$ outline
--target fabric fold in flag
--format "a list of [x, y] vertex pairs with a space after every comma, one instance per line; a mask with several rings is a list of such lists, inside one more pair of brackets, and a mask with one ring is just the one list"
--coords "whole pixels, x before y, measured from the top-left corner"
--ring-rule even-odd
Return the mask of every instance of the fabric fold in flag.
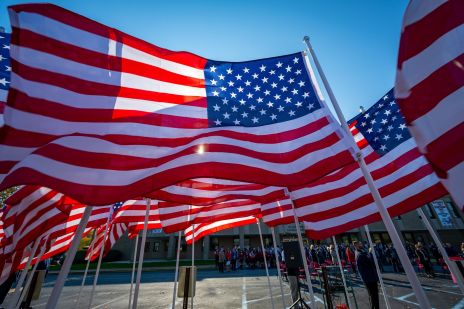
[[316, 92], [301, 53], [244, 62], [228, 62], [214, 61], [186, 52], [175, 52], [163, 49], [59, 7], [48, 4], [29, 4], [9, 7], [12, 27], [11, 48], [12, 75], [8, 99], [5, 109], [5, 124], [0, 133], [0, 190], [18, 184], [39, 184], [49, 187], [89, 205], [105, 205], [139, 196], [183, 181], [202, 177], [233, 180], [272, 186], [295, 186], [310, 182], [353, 162], [352, 151], [344, 133]]
[[419, 0], [415, 0], [410, 2], [404, 16], [399, 50], [395, 92], [396, 97], [409, 129], [415, 140], [421, 153], [426, 157], [444, 185], [460, 208], [464, 209], [464, 191], [461, 185], [464, 178], [464, 27], [464, 2], [457, 0], [435, 2]]

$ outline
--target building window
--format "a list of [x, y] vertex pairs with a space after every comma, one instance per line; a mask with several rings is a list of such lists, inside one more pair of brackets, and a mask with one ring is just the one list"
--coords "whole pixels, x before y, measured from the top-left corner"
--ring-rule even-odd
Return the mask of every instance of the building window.
[[153, 252], [159, 252], [160, 243], [157, 241], [155, 243], [154, 241]]
[[459, 218], [459, 215], [457, 211], [455, 206], [451, 203], [450, 202], [446, 202], [446, 205], [453, 218]]
[[423, 206], [423, 209], [425, 213], [428, 217], [432, 219], [436, 219], [436, 216], [430, 204], [426, 204], [424, 208]]
[[150, 248], [150, 242], [146, 241], [145, 244], [144, 252], [145, 250], [145, 252], [149, 252]]

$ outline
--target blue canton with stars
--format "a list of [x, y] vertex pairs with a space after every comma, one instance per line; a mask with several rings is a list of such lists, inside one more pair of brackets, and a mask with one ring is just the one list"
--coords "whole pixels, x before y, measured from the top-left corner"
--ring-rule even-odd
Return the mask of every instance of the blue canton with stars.
[[365, 138], [372, 148], [381, 156], [387, 153], [411, 137], [403, 116], [400, 111], [399, 108], [394, 99], [394, 92], [392, 88], [386, 95], [370, 108], [349, 121], [349, 123], [356, 121], [355, 126]]
[[113, 204], [112, 208], [113, 212], [113, 217], [117, 212], [120, 208], [121, 208], [124, 203], [122, 202], [118, 202], [114, 204]]
[[10, 78], [11, 74], [10, 53], [10, 34], [0, 32], [0, 101], [6, 102], [6, 94], [9, 88]]
[[235, 63], [214, 61], [208, 61], [205, 67], [205, 80], [208, 104], [208, 118], [210, 127], [237, 126], [254, 127], [286, 121], [301, 117], [321, 108], [321, 105], [314, 90], [306, 70], [302, 53], [297, 53], [290, 55], [252, 61]]

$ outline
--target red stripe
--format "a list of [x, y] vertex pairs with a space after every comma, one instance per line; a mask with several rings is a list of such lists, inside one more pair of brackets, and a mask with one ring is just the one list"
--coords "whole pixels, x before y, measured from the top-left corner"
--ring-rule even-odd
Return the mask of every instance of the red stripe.
[[[203, 69], [207, 60], [191, 53], [185, 52], [173, 52], [153, 45], [124, 33], [72, 12], [52, 4], [25, 4], [21, 5], [10, 6], [9, 9], [14, 10], [16, 13], [25, 12], [37, 13], [73, 27], [110, 39], [120, 42], [158, 57], [168, 60], [180, 63], [201, 69]], [[12, 32], [12, 40], [16, 33]]]
[[294, 219], [293, 216], [291, 217], [285, 217], [271, 220], [267, 220], [266, 219], [265, 224], [270, 227], [274, 227], [280, 225], [290, 224], [294, 223]]
[[435, 9], [426, 16], [418, 21], [405, 27], [401, 36], [400, 44], [402, 47], [400, 50], [398, 58], [398, 62], [401, 63], [413, 57], [421, 52], [442, 36], [457, 27], [464, 23], [464, 2], [461, 0], [449, 0]]
[[106, 54], [103, 54], [79, 47], [80, 46], [71, 45], [30, 31], [25, 29], [13, 28], [17, 33], [12, 39], [11, 44], [20, 47], [28, 48], [50, 54], [79, 63], [107, 70], [128, 73], [170, 83], [194, 87], [204, 88], [205, 85], [204, 80], [170, 72], [155, 66], [144, 63], [142, 61], [136, 61]]
[[[254, 218], [255, 219], [250, 219], [238, 221], [232, 223], [226, 224], [222, 224], [213, 228], [209, 228], [200, 232], [196, 232], [198, 230], [204, 226], [205, 225], [199, 225], [195, 227], [195, 231], [194, 238], [195, 242], [199, 241], [199, 240], [208, 235], [224, 230], [242, 226], [251, 224], [256, 223], [256, 219]], [[191, 244], [193, 239], [188, 239], [190, 240], [186, 240], [187, 244]], [[189, 232], [184, 236], [190, 235], [193, 233]]]

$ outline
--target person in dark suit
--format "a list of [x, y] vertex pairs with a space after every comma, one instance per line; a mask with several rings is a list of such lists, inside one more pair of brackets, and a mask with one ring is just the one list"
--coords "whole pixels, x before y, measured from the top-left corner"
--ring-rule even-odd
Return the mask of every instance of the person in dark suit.
[[374, 261], [372, 255], [367, 252], [363, 246], [362, 242], [358, 241], [355, 244], [356, 251], [355, 253], [356, 265], [359, 273], [365, 285], [368, 292], [371, 306], [372, 309], [378, 309], [380, 306], [379, 301], [378, 282], [379, 280]]

